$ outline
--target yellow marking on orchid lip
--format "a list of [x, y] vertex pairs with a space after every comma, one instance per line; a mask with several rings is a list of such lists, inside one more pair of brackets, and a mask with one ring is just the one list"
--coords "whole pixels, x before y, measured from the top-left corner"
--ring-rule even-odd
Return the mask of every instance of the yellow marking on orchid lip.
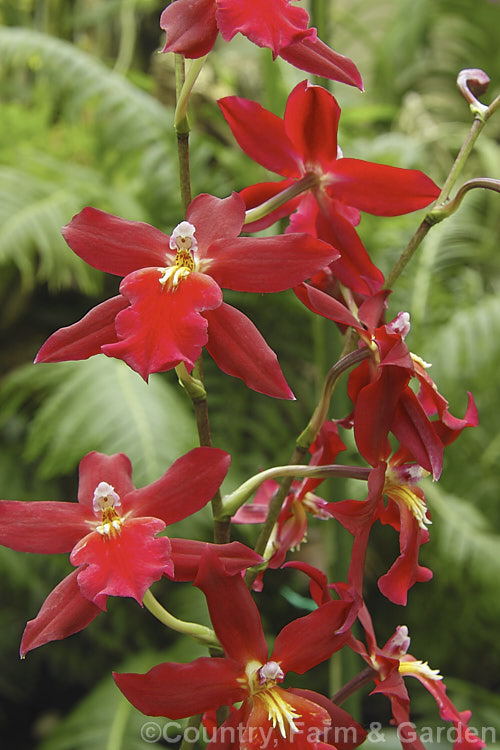
[[433, 524], [427, 514], [428, 510], [423, 500], [407, 485], [401, 485], [386, 481], [383, 491], [387, 496], [397, 502], [401, 502], [406, 505], [416, 520], [421, 529], [426, 530], [428, 525]]
[[110, 538], [114, 535], [119, 535], [121, 532], [122, 520], [113, 507], [108, 507], [103, 509], [102, 514], [102, 523], [95, 528], [97, 532], [104, 537]]
[[416, 676], [419, 675], [431, 680], [438, 681], [443, 679], [438, 670], [431, 669], [428, 664], [428, 662], [423, 662], [419, 660], [410, 661], [400, 661], [398, 671], [403, 675], [412, 675]]
[[281, 736], [286, 739], [299, 731], [294, 721], [302, 716], [296, 712], [293, 708], [282, 696], [278, 690], [267, 687], [256, 695], [256, 699], [262, 701], [267, 709], [268, 713], [268, 719], [271, 723], [274, 730], [278, 725]]
[[161, 269], [161, 275], [159, 281], [162, 286], [167, 287], [167, 291], [172, 291], [176, 289], [180, 282], [192, 272], [197, 269], [197, 263], [195, 259], [195, 254], [197, 247], [197, 242], [194, 236], [195, 231], [195, 227], [188, 222], [181, 222], [174, 230], [170, 239], [170, 248], [176, 251], [176, 256], [173, 265]]

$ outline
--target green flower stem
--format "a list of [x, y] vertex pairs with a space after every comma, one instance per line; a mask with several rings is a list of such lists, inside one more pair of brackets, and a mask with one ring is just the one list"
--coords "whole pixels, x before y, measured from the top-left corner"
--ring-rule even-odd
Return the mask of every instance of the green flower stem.
[[444, 204], [437, 206], [428, 213], [427, 219], [433, 223], [438, 223], [457, 211], [461, 204], [464, 197], [469, 190], [479, 188], [492, 190], [500, 193], [500, 180], [489, 178], [476, 178], [468, 181], [461, 186], [454, 197]]
[[212, 647], [221, 647], [213, 630], [205, 626], [195, 623], [183, 621], [170, 614], [158, 601], [154, 596], [149, 588], [145, 593], [143, 599], [144, 606], [163, 624], [171, 629], [183, 634], [190, 635], [204, 645]]
[[352, 352], [341, 358], [329, 371], [325, 379], [320, 399], [312, 416], [310, 421], [305, 429], [299, 436], [297, 442], [297, 446], [302, 448], [307, 451], [316, 438], [327, 416], [328, 411], [332, 395], [339, 378], [343, 372], [359, 363], [370, 356], [370, 351], [367, 347]]
[[[200, 447], [212, 447], [212, 442], [208, 409], [207, 396], [203, 382], [202, 361], [200, 357], [196, 364], [192, 374], [188, 373], [186, 366], [183, 362], [175, 368], [179, 381], [192, 401], [199, 439]], [[229, 518], [222, 518], [222, 502], [220, 490], [217, 490], [211, 502], [214, 521], [214, 543], [228, 543], [230, 539], [231, 524]]]
[[[176, 129], [181, 200], [183, 215], [186, 216], [188, 207], [191, 201], [191, 188], [189, 158], [189, 131], [190, 129], [186, 114], [182, 119], [174, 125]], [[175, 53], [176, 100], [178, 104], [182, 93], [185, 82], [185, 61], [184, 56]], [[187, 112], [187, 99], [185, 105]]]
[[314, 478], [340, 477], [367, 480], [370, 472], [370, 468], [332, 464], [317, 466], [290, 465], [274, 467], [263, 471], [247, 480], [237, 490], [223, 498], [223, 515], [232, 516], [253, 495], [263, 482], [279, 476], [297, 478], [303, 477]]
[[[340, 375], [348, 369], [371, 355], [368, 349], [362, 349], [351, 353], [339, 360], [330, 370], [325, 379], [320, 400], [307, 427], [298, 437], [295, 449], [289, 463], [291, 467], [303, 462], [309, 448], [316, 438], [326, 417], [335, 385]], [[287, 475], [282, 481], [279, 488], [271, 500], [269, 505], [267, 518], [262, 527], [255, 546], [257, 554], [264, 555], [267, 545], [280, 512], [283, 503], [290, 489], [294, 479], [294, 475]], [[244, 580], [250, 588], [262, 567], [257, 566], [248, 570]]]
[[180, 80], [184, 79], [182, 84], [178, 90], [176, 108], [174, 116], [174, 126], [177, 132], [185, 132], [190, 130], [187, 113], [189, 98], [193, 87], [199, 75], [208, 56], [208, 55], [191, 61], [189, 68], [186, 74], [181, 76]]
[[[185, 730], [179, 750], [191, 750], [196, 747], [198, 736], [198, 732], [192, 732], [188, 734]], [[186, 729], [195, 727], [194, 728], [198, 729], [200, 725], [202, 717], [202, 713], [189, 718]], [[188, 737], [192, 737], [192, 739], [188, 739]]]
[[332, 703], [339, 706], [362, 687], [372, 681], [378, 674], [372, 667], [367, 667], [359, 673], [341, 688], [331, 699]]
[[259, 205], [246, 211], [245, 216], [244, 225], [258, 220], [268, 215], [280, 207], [293, 198], [317, 185], [319, 178], [317, 174], [312, 172], [305, 175], [276, 195]]
[[488, 107], [480, 106], [470, 106], [475, 114], [475, 118], [468, 134], [452, 167], [434, 207], [429, 211], [390, 272], [386, 278], [385, 288], [391, 289], [412, 257], [431, 227], [445, 216], [438, 218], [441, 209], [445, 210], [450, 193], [468, 158], [478, 137], [482, 131], [487, 121], [500, 107], [500, 95]]

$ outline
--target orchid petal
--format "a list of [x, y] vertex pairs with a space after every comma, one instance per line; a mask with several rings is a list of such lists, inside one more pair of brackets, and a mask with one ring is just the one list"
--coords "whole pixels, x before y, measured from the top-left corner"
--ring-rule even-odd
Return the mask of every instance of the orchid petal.
[[248, 547], [237, 541], [225, 544], [211, 544], [199, 541], [185, 539], [171, 538], [171, 555], [174, 567], [173, 581], [193, 581], [198, 573], [201, 558], [207, 547], [212, 548], [220, 559], [225, 570], [231, 575], [245, 571], [249, 567], [263, 563], [262, 557]]
[[93, 451], [89, 453], [80, 461], [79, 470], [78, 502], [87, 507], [93, 511], [93, 503], [94, 493], [99, 483], [104, 482], [111, 485], [121, 500], [129, 493], [135, 489], [132, 479], [132, 467], [129, 458], [123, 453], [111, 455], [107, 455]]
[[268, 293], [284, 291], [293, 287], [323, 268], [339, 257], [340, 253], [330, 245], [307, 234], [286, 234], [270, 237], [253, 238], [249, 237], [238, 238], [229, 242], [223, 239], [218, 240], [212, 244], [211, 249], [213, 256], [210, 266], [210, 274], [221, 287], [246, 292]]
[[257, 661], [263, 664], [267, 661], [268, 650], [263, 631], [258, 609], [249, 591], [240, 575], [230, 575], [225, 570], [214, 549], [207, 548], [202, 558], [199, 571], [194, 584], [201, 589], [206, 597], [212, 623], [217, 636], [228, 658], [243, 665], [250, 661]]
[[230, 41], [239, 31], [252, 42], [260, 47], [266, 47], [271, 49], [275, 58], [280, 49], [307, 37], [317, 38], [315, 28], [308, 29], [309, 16], [305, 10], [291, 5], [289, 0], [275, 0], [271, 3], [267, 0], [254, 0], [250, 3], [246, 0], [216, 0], [217, 11], [216, 16], [219, 29], [225, 41]]
[[440, 189], [430, 178], [420, 171], [388, 166], [350, 158], [343, 158], [336, 161], [329, 171], [329, 190], [335, 198], [368, 213], [380, 216], [394, 216], [408, 213], [426, 207], [439, 196]]
[[[284, 117], [285, 130], [288, 137], [293, 144], [297, 153], [301, 153], [306, 170], [308, 166], [321, 165], [327, 172], [331, 163], [337, 159], [337, 131], [341, 110], [334, 97], [325, 89], [320, 86], [311, 85], [308, 81], [303, 81], [296, 86], [288, 97]], [[327, 129], [324, 123], [328, 123]]]
[[296, 152], [294, 146], [286, 134], [283, 120], [253, 101], [234, 96], [230, 96], [217, 101], [238, 143], [248, 156], [255, 161], [270, 170], [285, 177], [300, 177], [302, 160]]
[[241, 196], [234, 191], [228, 198], [220, 199], [208, 194], [198, 195], [190, 204], [187, 214], [187, 220], [195, 226], [195, 235], [198, 245], [196, 253], [198, 259], [211, 258], [211, 246], [214, 241], [221, 238], [222, 242], [233, 241], [239, 235], [242, 230], [245, 217], [245, 205]]
[[159, 230], [144, 222], [130, 221], [91, 207], [86, 207], [78, 214], [61, 230], [64, 238], [73, 251], [86, 262], [99, 270], [120, 276], [125, 276], [130, 273], [145, 267], [167, 266], [173, 255], [169, 247], [169, 237]]
[[9, 500], [0, 500], [0, 544], [14, 550], [25, 552], [51, 554], [69, 552], [80, 538], [88, 532], [89, 511], [76, 503], [51, 501], [41, 501], [29, 502]]
[[123, 501], [124, 511], [129, 512], [134, 516], [149, 516], [161, 519], [167, 525], [175, 523], [195, 513], [203, 507], [212, 499], [226, 475], [231, 459], [230, 455], [220, 449], [209, 447], [199, 447], [190, 451], [176, 460], [162, 477], [146, 487], [131, 491]]
[[76, 566], [86, 566], [79, 572], [78, 581], [82, 595], [104, 610], [108, 596], [122, 596], [134, 598], [141, 604], [145, 592], [153, 583], [161, 578], [165, 570], [172, 571], [170, 556], [170, 544], [167, 537], [155, 538], [157, 533], [165, 528], [164, 522], [155, 518], [127, 518], [118, 530], [112, 529], [109, 537], [93, 531], [82, 539], [74, 548], [70, 557], [71, 563]]
[[48, 338], [39, 351], [34, 361], [35, 363], [68, 361], [85, 359], [102, 352], [102, 346], [118, 341], [115, 326], [115, 318], [123, 310], [129, 306], [129, 301], [124, 297], [119, 295], [109, 299], [93, 308], [79, 321], [72, 325], [59, 329]]
[[113, 677], [120, 690], [130, 702], [144, 714], [152, 716], [165, 716], [171, 719], [178, 719], [202, 713], [208, 710], [216, 709], [223, 705], [230, 705], [246, 697], [246, 692], [238, 680], [244, 676], [244, 670], [239, 663], [223, 658], [201, 657], [190, 663], [186, 664], [166, 663], [155, 666], [147, 674], [114, 673]]
[[49, 594], [42, 606], [36, 618], [28, 622], [24, 631], [20, 648], [21, 658], [29, 651], [51, 641], [63, 639], [83, 629], [96, 618], [101, 611], [97, 606], [82, 596], [77, 581], [78, 571], [73, 571]]
[[215, 0], [176, 0], [176, 3], [170, 3], [161, 14], [160, 21], [160, 27], [166, 31], [166, 44], [162, 51], [181, 54], [188, 58], [198, 58], [208, 54], [213, 47], [218, 34], [218, 30], [215, 17], [216, 8]]
[[162, 269], [149, 268], [129, 275], [122, 281], [120, 292], [130, 300], [131, 305], [117, 316], [115, 325], [120, 341], [102, 347], [103, 353], [123, 360], [146, 380], [151, 373], [165, 371], [184, 361], [191, 371], [207, 339], [207, 322], [198, 312], [216, 307], [223, 301], [219, 286], [208, 276], [194, 272], [183, 278], [175, 289], [169, 290], [160, 283]]
[[279, 55], [295, 67], [308, 72], [312, 74], [351, 85], [363, 90], [362, 80], [359, 71], [352, 60], [330, 48], [318, 38], [306, 38], [281, 49]]
[[295, 399], [284, 377], [275, 354], [269, 347], [257, 329], [245, 315], [233, 307], [223, 303], [218, 309], [203, 313], [209, 324], [207, 350], [221, 370], [232, 376], [240, 378], [252, 389], [276, 398]]
[[394, 415], [392, 431], [402, 446], [409, 450], [417, 463], [432, 474], [435, 480], [439, 479], [442, 470], [444, 446], [433, 428], [433, 424], [428, 418], [417, 397], [408, 386], [401, 394]]
[[333, 600], [328, 602], [309, 614], [293, 621], [283, 628], [276, 639], [271, 659], [279, 663], [285, 672], [291, 671], [301, 674], [327, 659], [344, 645], [350, 636], [350, 629], [346, 628], [347, 621], [355, 614], [352, 602]]

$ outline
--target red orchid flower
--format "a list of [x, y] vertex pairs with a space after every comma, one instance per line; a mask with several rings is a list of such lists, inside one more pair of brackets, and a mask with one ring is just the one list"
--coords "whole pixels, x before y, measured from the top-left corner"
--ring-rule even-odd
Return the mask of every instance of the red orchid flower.
[[435, 699], [440, 716], [443, 720], [452, 722], [455, 730], [454, 750], [479, 750], [487, 745], [468, 726], [471, 716], [471, 711], [459, 711], [446, 694], [446, 687], [438, 670], [431, 669], [427, 663], [419, 660], [407, 653], [410, 645], [407, 626], [398, 626], [393, 634], [382, 648], [378, 647], [371, 618], [365, 604], [358, 613], [358, 617], [365, 631], [367, 646], [352, 636], [348, 645], [360, 655], [374, 670], [373, 677], [376, 687], [370, 694], [382, 693], [390, 699], [394, 723], [399, 727], [403, 745], [411, 750], [426, 750], [410, 720], [410, 700], [403, 678], [411, 676], [419, 680]]
[[303, 80], [289, 95], [283, 119], [264, 109], [258, 103], [233, 96], [219, 100], [219, 105], [239, 145], [255, 161], [286, 179], [279, 182], [261, 183], [245, 189], [241, 192], [248, 208], [256, 206], [296, 184], [298, 180], [310, 181], [309, 189], [260, 220], [247, 225], [250, 231], [268, 226], [278, 219], [292, 214], [289, 230], [307, 232], [328, 242], [340, 251], [341, 257], [331, 265], [332, 271], [344, 285], [364, 295], [379, 291], [384, 281], [382, 273], [372, 263], [354, 228], [360, 221], [360, 211], [382, 216], [400, 215], [425, 207], [439, 196], [439, 189], [423, 172], [392, 167], [350, 158], [343, 158], [337, 143], [337, 129], [341, 111], [334, 97], [325, 89]]
[[256, 750], [267, 740], [269, 747], [286, 748], [293, 742], [301, 750], [328, 747], [335, 727], [351, 728], [349, 745], [335, 743], [339, 750], [346, 746], [354, 747], [364, 740], [366, 733], [350, 716], [318, 693], [281, 687], [286, 672], [291, 671], [301, 674], [328, 658], [346, 642], [357, 605], [352, 601], [333, 601], [284, 627], [278, 636], [270, 657], [257, 607], [241, 576], [232, 576], [224, 571], [213, 550], [207, 550], [195, 583], [205, 594], [214, 628], [226, 655], [213, 658], [202, 657], [188, 664], [163, 663], [155, 667], [146, 674], [114, 674], [115, 681], [126, 697], [143, 713], [179, 719], [242, 701], [242, 705], [229, 716], [210, 743], [210, 748]]
[[70, 552], [70, 561], [77, 569], [65, 578], [49, 595], [36, 618], [27, 624], [21, 643], [21, 655], [49, 641], [62, 639], [86, 627], [106, 606], [108, 596], [132, 597], [141, 604], [145, 591], [165, 574], [174, 577], [170, 539], [156, 536], [168, 525], [183, 519], [201, 509], [214, 495], [225, 476], [231, 457], [219, 449], [202, 447], [194, 449], [177, 460], [160, 479], [141, 489], [136, 489], [132, 481], [132, 467], [126, 455], [120, 454], [109, 456], [95, 452], [87, 454], [79, 464], [78, 502], [37, 501], [29, 502], [6, 500], [0, 501], [0, 544], [18, 551], [50, 554]]
[[245, 0], [177, 0], [166, 7], [161, 16], [160, 25], [166, 32], [167, 38], [163, 52], [176, 52], [188, 58], [198, 58], [204, 56], [213, 48], [219, 32], [225, 41], [230, 41], [239, 31], [257, 46], [271, 49], [274, 58], [279, 55], [296, 67], [313, 74], [362, 88], [361, 76], [352, 60], [334, 51], [317, 38], [316, 28], [308, 28], [309, 16], [304, 9], [291, 5], [289, 0], [253, 0], [249, 3]]
[[[299, 299], [313, 312], [355, 329], [359, 335], [359, 348], [368, 347], [372, 356], [358, 365], [349, 375], [348, 394], [354, 405], [352, 415], [341, 422], [345, 426], [353, 426], [357, 446], [362, 456], [374, 467], [379, 460], [386, 460], [392, 451], [388, 436], [391, 431], [406, 452], [408, 461], [415, 461], [437, 479], [441, 475], [444, 446], [456, 439], [465, 427], [478, 425], [477, 411], [472, 395], [468, 392], [468, 404], [464, 418], [457, 418], [450, 414], [447, 402], [427, 373], [429, 365], [408, 350], [405, 339], [410, 329], [409, 313], [401, 312], [388, 324], [378, 325], [389, 292], [384, 290], [366, 298], [355, 316], [344, 304], [325, 293], [307, 284], [301, 284], [294, 290]], [[419, 382], [419, 391], [417, 396], [409, 384], [413, 376]], [[429, 419], [437, 414], [437, 419]]]
[[[314, 490], [323, 482], [324, 478], [307, 478], [293, 483], [290, 493], [286, 497], [269, 543], [271, 550], [268, 564], [269, 568], [279, 568], [284, 561], [289, 550], [297, 548], [305, 541], [309, 515], [324, 520], [332, 517], [329, 511], [330, 503], [314, 494]], [[339, 436], [336, 424], [330, 421], [325, 421], [316, 439], [310, 448], [311, 458], [308, 466], [320, 466], [334, 463], [339, 452], [345, 450], [345, 445]], [[268, 480], [261, 485], [252, 502], [242, 506], [232, 519], [232, 523], [263, 523], [267, 516], [269, 502], [280, 485], [274, 480]]]
[[[420, 565], [418, 561], [420, 546], [430, 540], [427, 526], [431, 523], [428, 513], [423, 492], [416, 484], [427, 472], [417, 465], [398, 465], [381, 463], [371, 472], [368, 481], [368, 495], [365, 501], [345, 500], [329, 504], [329, 512], [355, 537], [352, 550], [349, 574], [349, 582], [358, 593], [362, 595], [365, 560], [369, 537], [373, 524], [378, 520], [393, 527], [399, 534], [400, 554], [387, 573], [380, 578], [378, 583], [380, 591], [391, 601], [400, 605], [406, 605], [408, 591], [415, 583], [428, 581], [432, 576], [432, 571]], [[387, 507], [383, 501], [384, 494], [387, 499]]]
[[[441, 718], [446, 721], [451, 721], [455, 728], [455, 739], [453, 750], [479, 750], [486, 745], [468, 726], [471, 716], [471, 711], [459, 711], [446, 694], [446, 687], [438, 670], [431, 670], [427, 663], [418, 660], [407, 653], [410, 645], [407, 626], [398, 626], [393, 634], [382, 648], [378, 647], [371, 617], [363, 601], [357, 612], [357, 616], [365, 632], [366, 646], [351, 633], [347, 645], [362, 657], [373, 670], [372, 678], [375, 683], [375, 688], [370, 694], [382, 693], [390, 699], [394, 722], [403, 745], [411, 750], [426, 750], [419, 738], [414, 725], [410, 720], [410, 700], [403, 678], [409, 676], [417, 678], [435, 698]], [[317, 605], [321, 606], [331, 600], [332, 588], [341, 599], [348, 600], [352, 599], [352, 592], [345, 584], [339, 583], [329, 584], [325, 574], [310, 564], [299, 562], [289, 562], [284, 566], [300, 570], [310, 577], [310, 593]]]
[[63, 235], [73, 251], [95, 268], [124, 277], [120, 286], [120, 294], [94, 308], [80, 321], [53, 334], [41, 348], [34, 362], [50, 362], [87, 358], [100, 352], [123, 360], [146, 380], [150, 373], [168, 370], [183, 362], [190, 372], [204, 345], [224, 372], [243, 379], [249, 387], [275, 397], [293, 398], [273, 352], [247, 317], [222, 301], [221, 287], [246, 292], [276, 292], [291, 288], [328, 263], [338, 253], [330, 246], [305, 234], [286, 235], [264, 238], [239, 237], [245, 219], [245, 207], [240, 195], [234, 194], [223, 200], [207, 195], [198, 196], [189, 207], [186, 221], [178, 225], [170, 237], [148, 224], [124, 220], [93, 208], [86, 208], [63, 229]]

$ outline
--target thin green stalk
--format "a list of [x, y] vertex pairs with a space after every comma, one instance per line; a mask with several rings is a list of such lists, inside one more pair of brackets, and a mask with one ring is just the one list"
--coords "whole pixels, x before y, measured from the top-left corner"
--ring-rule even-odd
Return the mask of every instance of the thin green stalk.
[[143, 605], [164, 625], [177, 632], [191, 636], [205, 645], [215, 647], [221, 647], [213, 630], [197, 623], [188, 622], [178, 619], [166, 610], [153, 595], [149, 588], [145, 593], [143, 599]]
[[122, 696], [113, 717], [109, 730], [108, 739], [106, 745], [106, 750], [122, 750], [128, 720], [132, 709], [132, 704]]
[[223, 498], [223, 516], [232, 516], [256, 491], [265, 481], [279, 476], [297, 478], [315, 478], [340, 477], [367, 480], [371, 469], [363, 467], [329, 464], [314, 466], [295, 465], [289, 464], [285, 466], [273, 467], [258, 473], [250, 478], [232, 493]]
[[310, 189], [318, 184], [319, 177], [316, 173], [312, 172], [306, 174], [291, 185], [271, 198], [259, 205], [246, 211], [245, 216], [244, 224], [248, 224], [258, 220], [268, 215], [280, 207], [293, 198]]
[[[188, 739], [188, 734], [185, 730], [183, 737], [179, 750], [192, 750], [196, 746], [198, 739], [198, 732], [189, 733], [194, 739]], [[200, 714], [190, 717], [187, 723], [186, 729], [193, 728], [199, 729], [200, 725], [202, 716], [203, 715]]]
[[[391, 289], [412, 257], [431, 227], [436, 223], [436, 216], [439, 212], [440, 207], [448, 201], [451, 191], [464, 167], [477, 139], [482, 131], [487, 121], [500, 106], [500, 95], [487, 107], [479, 103], [467, 88], [469, 94], [468, 101], [472, 98], [477, 103], [470, 106], [475, 114], [475, 119], [445, 182], [440, 194], [433, 208], [429, 211], [403, 251], [386, 279], [385, 288]], [[462, 92], [464, 88], [459, 86]]]
[[[371, 355], [368, 349], [353, 352], [340, 360], [331, 368], [325, 379], [321, 398], [306, 429], [299, 435], [289, 465], [302, 464], [309, 448], [316, 438], [327, 415], [331, 397], [337, 381], [343, 372]], [[292, 485], [294, 477], [290, 475], [283, 478], [278, 490], [270, 501], [267, 517], [262, 527], [255, 546], [255, 550], [259, 555], [264, 555], [267, 545], [280, 512], [283, 503]], [[248, 569], [245, 580], [249, 587], [254, 583], [259, 571], [259, 567]]]

